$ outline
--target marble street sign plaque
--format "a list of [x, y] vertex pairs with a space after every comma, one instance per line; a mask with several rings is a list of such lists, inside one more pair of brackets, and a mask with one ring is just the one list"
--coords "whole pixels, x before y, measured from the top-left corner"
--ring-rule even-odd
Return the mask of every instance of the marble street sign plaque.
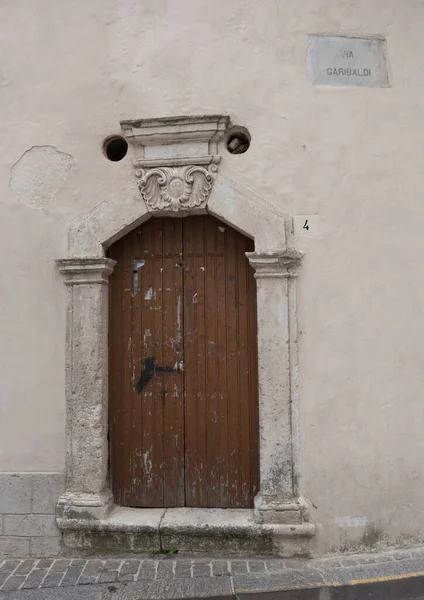
[[308, 42], [308, 66], [311, 83], [318, 85], [337, 86], [382, 87], [389, 87], [384, 41], [377, 39], [365, 39], [341, 37], [334, 37], [310, 35]]

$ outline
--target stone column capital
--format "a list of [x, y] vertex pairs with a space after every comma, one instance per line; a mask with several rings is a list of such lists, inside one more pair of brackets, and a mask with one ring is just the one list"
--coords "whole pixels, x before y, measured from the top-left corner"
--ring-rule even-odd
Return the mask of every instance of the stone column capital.
[[299, 266], [304, 253], [295, 250], [281, 250], [283, 251], [265, 252], [258, 251], [245, 253], [249, 260], [250, 264], [255, 270], [255, 278], [275, 278], [296, 277], [295, 271]]
[[91, 284], [95, 283], [102, 284], [107, 284], [109, 276], [112, 272], [116, 262], [110, 259], [101, 257], [87, 257], [85, 258], [68, 258], [56, 260], [59, 271], [65, 275], [65, 284], [69, 286], [81, 284]]

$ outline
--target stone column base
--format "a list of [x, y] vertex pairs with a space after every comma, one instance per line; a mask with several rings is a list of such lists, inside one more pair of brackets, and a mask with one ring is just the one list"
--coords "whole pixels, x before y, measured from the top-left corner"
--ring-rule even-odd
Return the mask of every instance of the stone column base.
[[59, 499], [56, 508], [56, 520], [59, 528], [63, 530], [68, 528], [69, 523], [93, 521], [100, 521], [106, 518], [113, 507], [113, 498], [110, 489], [104, 492], [97, 494], [70, 492], [65, 492]]
[[301, 524], [310, 522], [307, 503], [301, 498], [285, 503], [269, 499], [258, 494], [255, 500], [254, 516], [257, 523], [282, 524]]

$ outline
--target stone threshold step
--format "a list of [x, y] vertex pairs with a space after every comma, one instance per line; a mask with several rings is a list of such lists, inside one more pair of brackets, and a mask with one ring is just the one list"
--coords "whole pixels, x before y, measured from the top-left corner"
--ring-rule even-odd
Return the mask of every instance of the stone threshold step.
[[227, 554], [267, 556], [274, 555], [289, 557], [296, 556], [311, 556], [310, 539], [316, 530], [312, 523], [292, 524], [262, 524], [255, 521], [253, 510], [241, 509], [204, 509], [192, 508], [138, 509], [115, 506], [106, 518], [100, 520], [80, 518], [60, 519], [59, 525], [63, 532], [63, 552], [69, 555], [116, 554], [121, 553], [132, 554], [176, 548], [181, 551], [218, 554], [223, 552]]

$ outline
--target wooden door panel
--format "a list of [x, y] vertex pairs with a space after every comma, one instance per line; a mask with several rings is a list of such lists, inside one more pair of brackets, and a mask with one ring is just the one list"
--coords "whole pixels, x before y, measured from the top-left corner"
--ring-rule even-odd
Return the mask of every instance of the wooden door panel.
[[129, 506], [155, 507], [184, 505], [184, 416], [183, 375], [178, 372], [155, 372], [147, 382], [139, 382], [148, 360], [154, 361], [157, 367], [172, 367], [177, 360], [182, 360], [182, 244], [181, 221], [168, 219], [152, 219], [112, 246], [109, 254], [121, 266], [111, 275], [111, 305], [110, 372], [111, 408], [110, 428], [111, 444], [111, 479], [116, 502]]
[[256, 443], [251, 437], [258, 424], [257, 409], [257, 388], [250, 388], [249, 379], [255, 378], [251, 371], [255, 366], [251, 354], [256, 355], [256, 334], [249, 310], [251, 303], [255, 307], [256, 295], [253, 274], [244, 253], [252, 249], [252, 242], [210, 216], [183, 220], [184, 276], [184, 310], [185, 320], [184, 335], [186, 414], [186, 505], [209, 507], [251, 507], [257, 488], [258, 467], [251, 464], [258, 460]]
[[[244, 253], [253, 249], [253, 242], [210, 216], [179, 219], [152, 219], [117, 242], [110, 249], [109, 256], [117, 261], [110, 283], [110, 376], [110, 450], [112, 487], [117, 504], [140, 507], [185, 506], [214, 507], [251, 507], [258, 488], [258, 422], [256, 316], [256, 292], [253, 274]], [[170, 369], [180, 361], [185, 365], [184, 374]]]

